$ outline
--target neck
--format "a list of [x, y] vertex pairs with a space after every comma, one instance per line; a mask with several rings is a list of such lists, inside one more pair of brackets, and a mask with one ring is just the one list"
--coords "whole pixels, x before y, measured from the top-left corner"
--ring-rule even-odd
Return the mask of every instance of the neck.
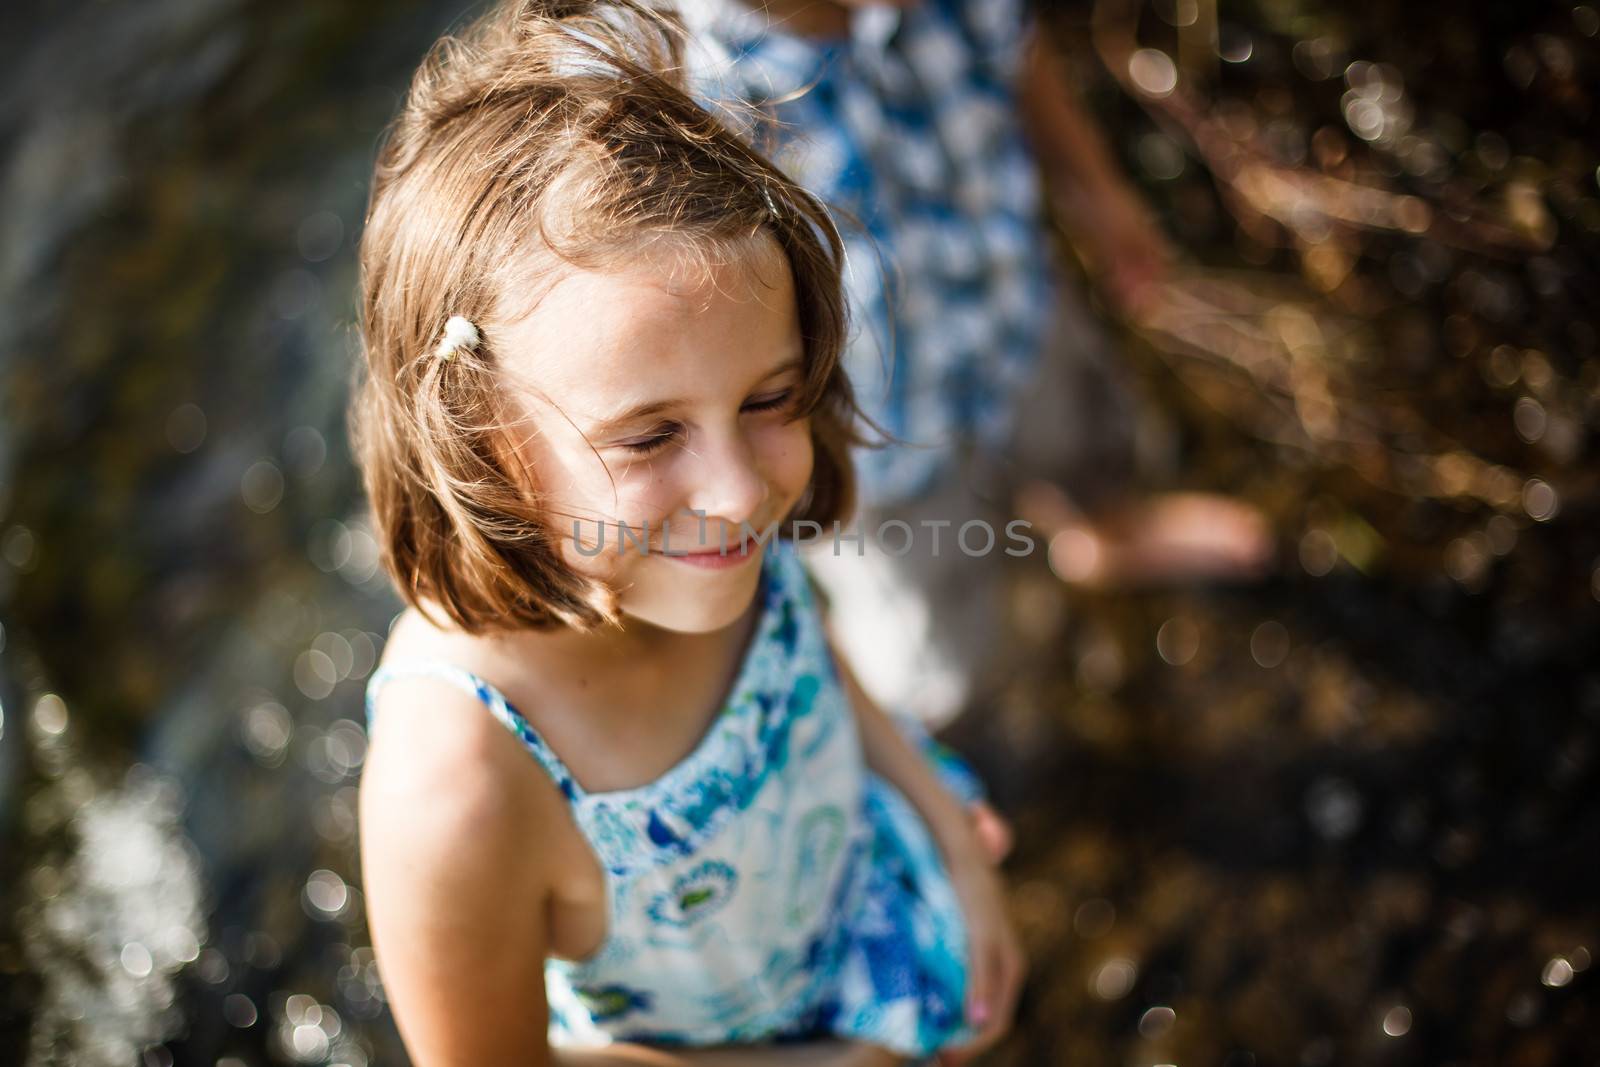
[[734, 622], [718, 630], [706, 632], [686, 632], [671, 630], [624, 614], [621, 625], [584, 632], [562, 629], [529, 633], [502, 634], [493, 639], [498, 652], [510, 661], [526, 663], [536, 658], [549, 662], [556, 659], [570, 667], [582, 665], [589, 672], [607, 673], [706, 654], [725, 645], [743, 648], [759, 613], [761, 598], [753, 595], [750, 605]]
[[804, 37], [825, 38], [843, 37], [848, 33], [850, 24], [850, 10], [835, 0], [742, 0], [749, 8], [764, 9], [773, 24], [788, 32]]

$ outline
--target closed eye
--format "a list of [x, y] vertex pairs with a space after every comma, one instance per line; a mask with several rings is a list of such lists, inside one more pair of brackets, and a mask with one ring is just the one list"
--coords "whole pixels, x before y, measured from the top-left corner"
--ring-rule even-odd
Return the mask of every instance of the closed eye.
[[741, 409], [747, 412], [776, 410], [787, 406], [793, 398], [793, 389], [786, 389], [777, 393], [749, 400]]
[[[653, 454], [682, 435], [682, 426], [676, 423], [666, 423], [647, 434], [617, 442], [617, 446], [635, 455]], [[793, 401], [794, 389], [786, 389], [775, 393], [751, 399], [744, 404], [741, 411], [745, 413], [775, 411], [786, 407]]]
[[632, 453], [640, 455], [654, 453], [679, 436], [682, 427], [675, 423], [667, 423], [645, 435], [617, 442], [618, 446]]

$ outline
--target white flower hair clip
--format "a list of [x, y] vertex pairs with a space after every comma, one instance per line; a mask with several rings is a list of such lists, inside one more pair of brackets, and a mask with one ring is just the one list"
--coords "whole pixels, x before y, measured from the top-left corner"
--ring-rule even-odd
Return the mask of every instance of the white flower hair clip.
[[451, 359], [459, 349], [474, 349], [480, 343], [481, 337], [476, 326], [468, 319], [459, 315], [455, 315], [446, 320], [443, 337], [435, 350], [435, 357], [442, 361]]

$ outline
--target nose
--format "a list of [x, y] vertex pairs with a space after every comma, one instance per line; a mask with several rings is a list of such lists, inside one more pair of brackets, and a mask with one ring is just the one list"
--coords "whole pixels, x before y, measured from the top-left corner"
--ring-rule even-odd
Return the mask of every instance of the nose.
[[703, 440], [693, 474], [693, 486], [687, 496], [689, 509], [703, 514], [711, 536], [715, 536], [717, 519], [731, 527], [730, 534], [736, 533], [739, 524], [755, 520], [770, 494], [770, 486], [757, 460], [756, 452], [746, 434], [737, 430], [726, 434], [707, 435]]

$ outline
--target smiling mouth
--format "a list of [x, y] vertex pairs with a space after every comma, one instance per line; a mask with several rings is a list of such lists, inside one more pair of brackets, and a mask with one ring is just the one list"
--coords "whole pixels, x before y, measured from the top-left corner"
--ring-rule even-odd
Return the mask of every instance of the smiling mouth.
[[652, 554], [683, 565], [706, 569], [729, 569], [740, 567], [758, 556], [759, 543], [752, 540], [745, 540], [725, 546], [693, 551], [674, 549], [670, 551], [654, 550]]
[[660, 555], [672, 558], [733, 556], [745, 556], [756, 543], [753, 539], [740, 542], [731, 542], [724, 546], [701, 550], [665, 549], [651, 549], [651, 554]]

